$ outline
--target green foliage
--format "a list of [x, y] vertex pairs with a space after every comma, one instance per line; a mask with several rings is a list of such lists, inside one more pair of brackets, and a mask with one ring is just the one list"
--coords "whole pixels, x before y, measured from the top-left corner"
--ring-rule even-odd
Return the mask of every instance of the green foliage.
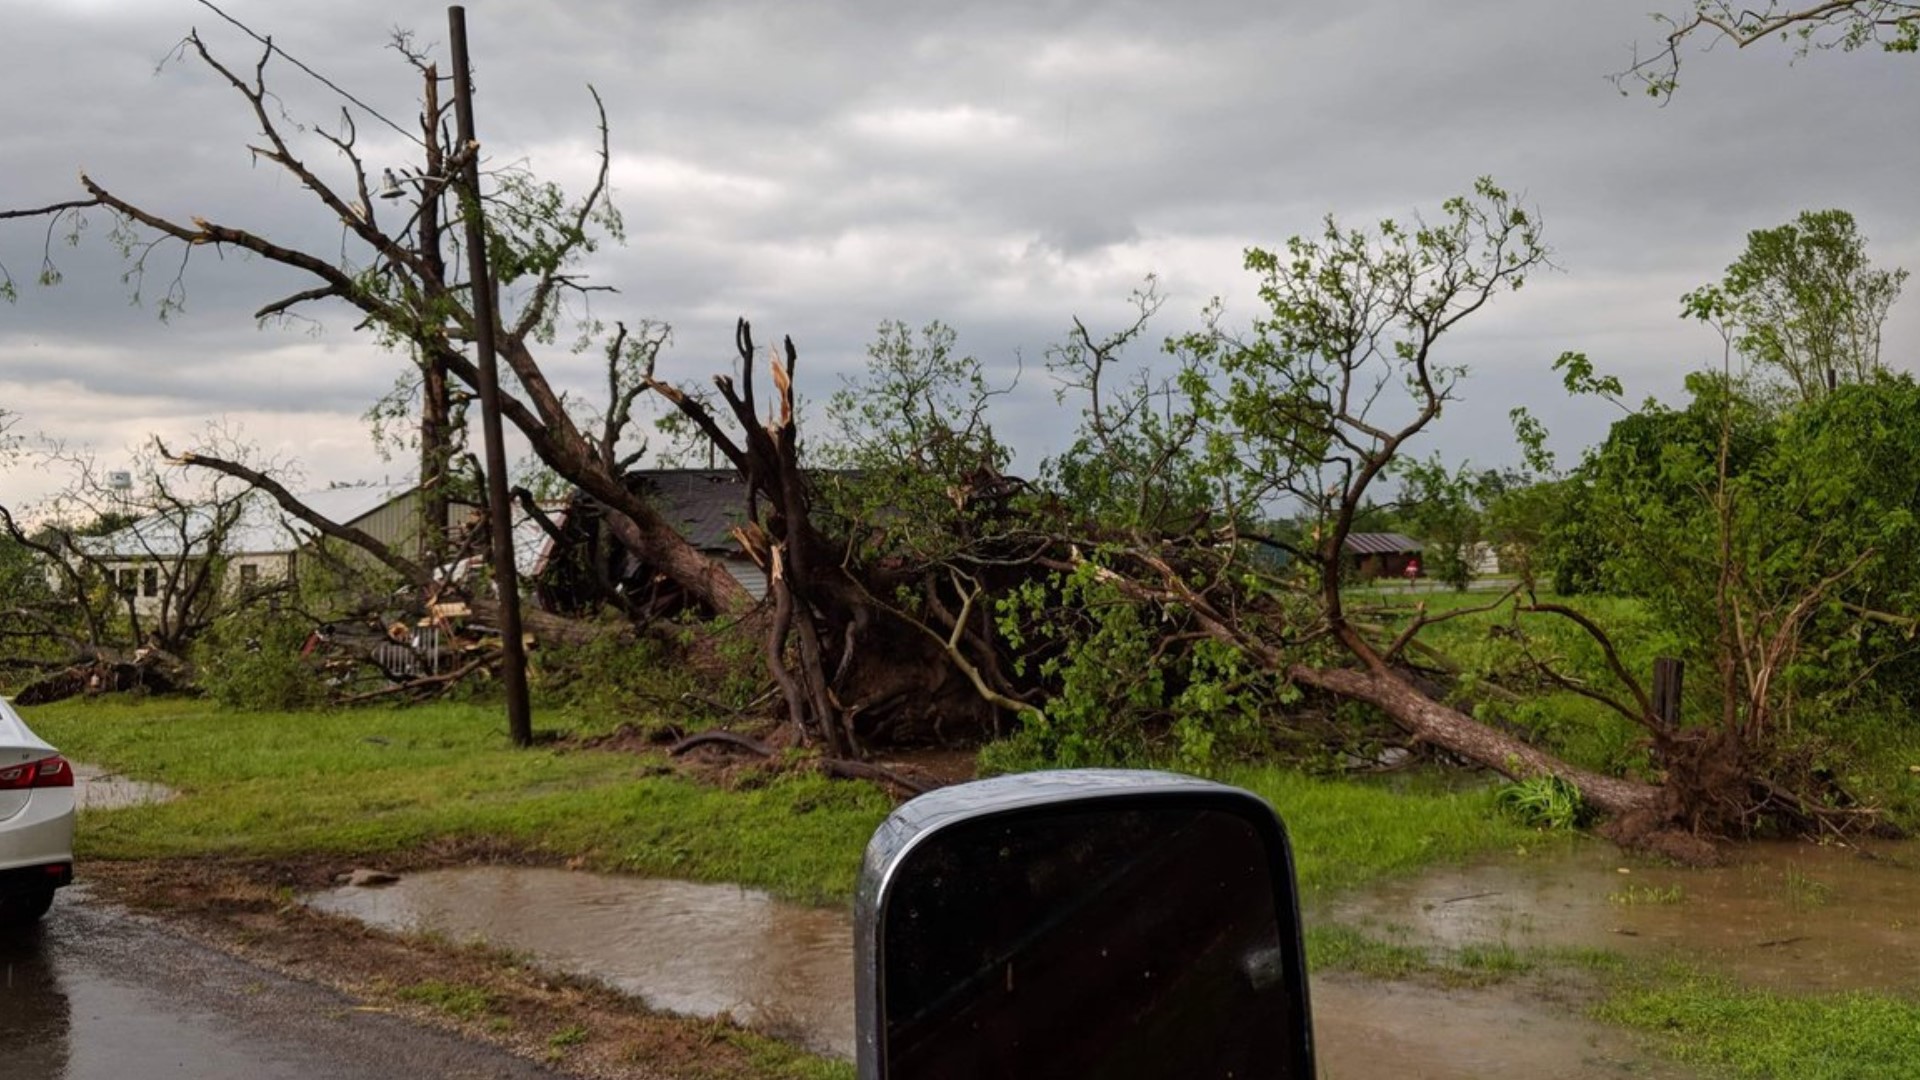
[[1515, 471], [1476, 470], [1465, 464], [1450, 470], [1437, 454], [1427, 459], [1403, 459], [1395, 464], [1402, 485], [1397, 526], [1422, 541], [1422, 568], [1427, 577], [1464, 591], [1476, 577], [1480, 551], [1488, 548], [1522, 553], [1536, 541], [1543, 528], [1540, 518], [1552, 510], [1542, 496], [1543, 489], [1527, 474]]
[[1809, 718], [1838, 715], [1880, 693], [1920, 701], [1920, 664], [1904, 613], [1920, 602], [1920, 568], [1909, 556], [1920, 540], [1920, 387], [1909, 377], [1881, 376], [1828, 393], [1780, 416], [1720, 378], [1697, 374], [1688, 380], [1695, 398], [1684, 410], [1653, 407], [1621, 420], [1576, 474], [1579, 525], [1561, 535], [1563, 567], [1585, 567], [1606, 589], [1637, 598], [1676, 638], [1684, 656], [1712, 671], [1723, 642], [1724, 613], [1736, 609], [1771, 633], [1798, 608], [1792, 645], [1762, 701], [1742, 701], [1742, 710], [1790, 708]]
[[1587, 816], [1587, 809], [1578, 788], [1558, 776], [1539, 775], [1501, 787], [1498, 793], [1498, 804], [1503, 811], [1524, 825], [1552, 830], [1570, 830], [1579, 827]]
[[[1248, 248], [1244, 265], [1257, 276], [1263, 310], [1247, 336], [1222, 330], [1213, 309], [1207, 328], [1171, 343], [1182, 364], [1200, 426], [1201, 458], [1217, 490], [1232, 493], [1238, 520], [1249, 516], [1252, 507], [1282, 503], [1297, 507], [1306, 533], [1324, 538], [1351, 524], [1351, 514], [1367, 505], [1372, 484], [1403, 460], [1407, 443], [1440, 415], [1466, 369], [1443, 361], [1440, 341], [1464, 318], [1502, 292], [1518, 289], [1547, 254], [1537, 220], [1509, 193], [1483, 178], [1470, 194], [1447, 200], [1434, 220], [1384, 221], [1372, 229], [1343, 226], [1329, 217], [1318, 236], [1291, 238], [1282, 250]], [[1328, 557], [1317, 564], [1321, 573], [1338, 574], [1337, 560]]]
[[826, 412], [832, 435], [815, 453], [817, 462], [835, 471], [816, 478], [822, 519], [839, 521], [858, 544], [858, 557], [901, 556], [923, 563], [937, 562], [993, 530], [993, 499], [974, 499], [979, 485], [991, 486], [1011, 459], [1011, 451], [997, 439], [986, 416], [990, 401], [1005, 390], [990, 387], [981, 361], [956, 352], [957, 334], [937, 320], [915, 334], [904, 322], [882, 322], [868, 352], [867, 370], [831, 396]]
[[[1182, 361], [1170, 377], [1148, 362], [1133, 366], [1127, 354], [1162, 304], [1155, 279], [1150, 278], [1129, 297], [1137, 315], [1129, 326], [1098, 340], [1078, 321], [1066, 342], [1049, 351], [1047, 367], [1060, 387], [1055, 396], [1064, 404], [1070, 392], [1083, 396], [1080, 427], [1071, 447], [1042, 466], [1042, 480], [1059, 495], [1079, 523], [1152, 535], [1183, 535], [1237, 512], [1220, 488], [1221, 475], [1209, 463], [1218, 454], [1208, 446], [1207, 426], [1217, 412], [1210, 372], [1203, 362], [1186, 362], [1177, 343], [1168, 343], [1165, 350]], [[1217, 303], [1206, 312], [1210, 321], [1218, 315]]]
[[1249, 752], [1264, 735], [1264, 714], [1291, 694], [1274, 672], [1261, 670], [1228, 643], [1178, 630], [1190, 613], [1130, 598], [1098, 562], [1089, 560], [1073, 572], [1028, 582], [998, 603], [999, 624], [1022, 673], [1032, 672], [1049, 691], [1044, 714], [1027, 713], [1020, 735], [987, 759], [994, 767], [1076, 767], [1159, 763], [1202, 771], [1218, 760]]
[[692, 647], [692, 637], [677, 645], [650, 638], [634, 639], [620, 635], [611, 624], [605, 633], [582, 645], [547, 642], [529, 656], [529, 685], [545, 706], [561, 709], [570, 716], [593, 716], [604, 722], [625, 721], [648, 726], [667, 723], [666, 717], [699, 717], [743, 706], [754, 692], [745, 688], [756, 668], [750, 655], [738, 657], [725, 668], [739, 677], [714, 679], [680, 650]]
[[1875, 270], [1865, 252], [1866, 239], [1858, 231], [1852, 215], [1842, 210], [1803, 211], [1793, 223], [1749, 233], [1743, 255], [1729, 266], [1722, 282], [1689, 293], [1681, 299], [1687, 315], [1722, 326], [1761, 384], [1779, 385], [1797, 401], [1810, 401], [1824, 394], [1829, 376], [1844, 382], [1865, 382], [1881, 370], [1879, 354], [1882, 325], [1906, 278], [1906, 270]]
[[1652, 16], [1661, 26], [1661, 48], [1613, 77], [1617, 85], [1631, 79], [1656, 100], [1670, 99], [1677, 89], [1682, 47], [1692, 38], [1704, 37], [1707, 50], [1723, 39], [1741, 48], [1771, 40], [1787, 44], [1796, 58], [1824, 50], [1852, 51], [1873, 46], [1891, 54], [1920, 52], [1920, 4], [1904, 0], [1694, 0], [1671, 13], [1657, 12]]
[[244, 611], [221, 621], [194, 649], [197, 684], [208, 696], [226, 708], [258, 710], [290, 710], [314, 706], [325, 700], [326, 688], [317, 670], [301, 652], [311, 627], [303, 617], [263, 610]]

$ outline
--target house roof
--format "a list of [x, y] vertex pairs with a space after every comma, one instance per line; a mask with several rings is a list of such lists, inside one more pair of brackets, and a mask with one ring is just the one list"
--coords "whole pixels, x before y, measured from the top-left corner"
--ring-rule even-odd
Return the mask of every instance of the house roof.
[[1424, 543], [1402, 534], [1396, 533], [1349, 533], [1343, 542], [1343, 550], [1356, 554], [1399, 554], [1417, 552], [1424, 550]]
[[[78, 541], [84, 550], [96, 558], [172, 558], [205, 552], [223, 517], [215, 507], [194, 506], [151, 514], [116, 532]], [[313, 528], [283, 513], [276, 502], [255, 490], [242, 496], [237, 516], [226, 521], [227, 533], [218, 546], [224, 554], [269, 554], [292, 551], [314, 536]], [[412, 484], [384, 484], [333, 488], [295, 495], [302, 503], [334, 522], [347, 525], [360, 521], [413, 489]]]
[[669, 469], [641, 471], [629, 474], [628, 481], [656, 507], [664, 519], [697, 548], [709, 552], [738, 553], [739, 545], [731, 536], [732, 529], [746, 521], [748, 488], [744, 480], [733, 470]]

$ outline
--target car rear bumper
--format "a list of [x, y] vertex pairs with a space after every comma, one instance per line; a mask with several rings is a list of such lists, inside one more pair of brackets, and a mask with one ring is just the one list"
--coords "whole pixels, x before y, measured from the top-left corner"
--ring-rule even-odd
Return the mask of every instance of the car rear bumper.
[[41, 889], [50, 883], [57, 887], [71, 882], [73, 858], [72, 849], [75, 825], [74, 801], [71, 788], [37, 789], [27, 805], [17, 814], [0, 823], [0, 894]]
[[0, 871], [0, 898], [15, 895], [37, 893], [50, 887], [57, 888], [71, 884], [73, 877], [73, 864], [69, 861], [29, 867], [21, 867]]

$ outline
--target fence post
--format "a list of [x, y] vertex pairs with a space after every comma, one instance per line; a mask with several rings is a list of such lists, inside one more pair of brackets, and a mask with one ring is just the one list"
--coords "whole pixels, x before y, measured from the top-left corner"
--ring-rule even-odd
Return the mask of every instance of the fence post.
[[1681, 710], [1681, 695], [1684, 665], [1680, 659], [1660, 656], [1654, 663], [1652, 700], [1655, 716], [1664, 728], [1671, 729], [1678, 726]]

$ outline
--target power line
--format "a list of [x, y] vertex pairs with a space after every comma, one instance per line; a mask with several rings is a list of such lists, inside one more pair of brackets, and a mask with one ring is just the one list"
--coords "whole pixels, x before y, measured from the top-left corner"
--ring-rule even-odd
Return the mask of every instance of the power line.
[[271, 52], [279, 55], [301, 71], [330, 89], [404, 137], [423, 147], [424, 141], [400, 125], [392, 121], [369, 105], [274, 44], [270, 38], [263, 36], [221, 9], [209, 0], [196, 0], [203, 6], [266, 47]]

